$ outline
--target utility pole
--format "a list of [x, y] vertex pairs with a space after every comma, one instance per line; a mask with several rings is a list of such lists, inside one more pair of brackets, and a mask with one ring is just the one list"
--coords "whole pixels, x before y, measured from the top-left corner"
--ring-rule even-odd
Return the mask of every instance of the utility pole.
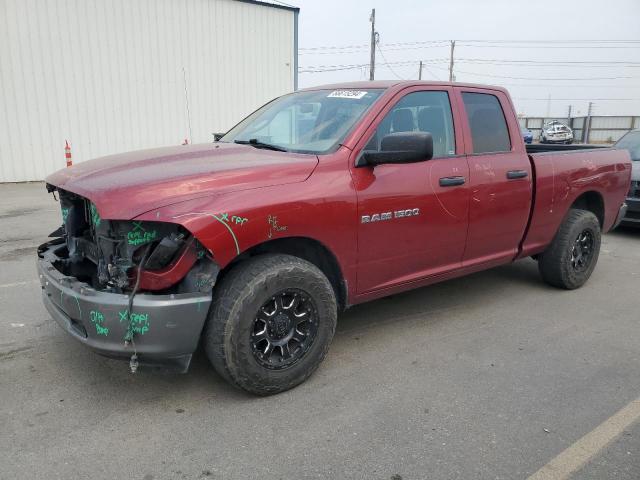
[[453, 73], [454, 62], [454, 58], [455, 40], [450, 41], [450, 55], [449, 76], [449, 81], [452, 82], [456, 79]]
[[572, 105], [568, 105], [567, 120], [567, 124], [571, 129], [572, 127], [572, 120], [571, 116], [572, 112]]
[[591, 122], [591, 118], [593, 102], [589, 102], [588, 107], [587, 118], [586, 116], [583, 132], [583, 142], [585, 143], [589, 143], [589, 139]]
[[371, 26], [370, 53], [370, 76], [369, 80], [372, 81], [375, 79], [375, 58], [376, 36], [377, 34], [375, 30], [375, 9], [372, 9], [370, 18]]
[[422, 78], [423, 61], [420, 61], [419, 70], [419, 78], [417, 79], [421, 80]]

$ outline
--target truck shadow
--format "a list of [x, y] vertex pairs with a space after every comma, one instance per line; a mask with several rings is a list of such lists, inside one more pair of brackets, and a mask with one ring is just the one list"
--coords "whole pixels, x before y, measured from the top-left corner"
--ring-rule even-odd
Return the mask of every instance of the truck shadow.
[[[160, 372], [141, 369], [136, 375], [131, 375], [126, 362], [107, 359], [94, 354], [60, 332], [60, 336], [46, 348], [50, 352], [46, 356], [47, 367], [40, 365], [41, 353], [31, 361], [35, 369], [49, 370], [56, 364], [55, 377], [68, 379], [70, 391], [76, 390], [88, 401], [112, 402], [111, 409], [120, 409], [133, 404], [150, 405], [162, 399], [157, 408], [181, 414], [185, 403], [193, 405], [193, 399], [212, 404], [234, 404], [267, 400], [252, 396], [233, 388], [215, 373], [201, 347], [195, 352], [189, 372], [185, 374]], [[327, 357], [331, 359], [332, 351], [343, 352], [352, 347], [348, 344], [363, 331], [393, 337], [408, 322], [418, 322], [427, 335], [438, 325], [450, 321], [450, 311], [457, 309], [464, 310], [477, 309], [480, 322], [483, 311], [500, 302], [505, 294], [517, 300], [519, 295], [527, 295], [531, 288], [542, 290], [549, 289], [540, 279], [535, 261], [528, 259], [519, 262], [355, 306], [340, 315], [333, 346]], [[330, 361], [319, 367], [325, 384], [333, 374], [324, 370], [339, 368], [336, 363]], [[295, 396], [300, 389], [313, 388], [315, 376], [304, 386], [271, 398]], [[528, 289], [521, 288], [524, 283]]]
[[636, 227], [626, 226], [620, 226], [607, 235], [613, 235], [619, 237], [631, 238], [640, 239], [640, 228]]

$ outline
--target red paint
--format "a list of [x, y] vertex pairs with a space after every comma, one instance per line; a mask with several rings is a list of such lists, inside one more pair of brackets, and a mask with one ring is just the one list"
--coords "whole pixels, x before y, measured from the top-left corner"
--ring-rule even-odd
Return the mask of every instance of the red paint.
[[[170, 287], [180, 281], [186, 275], [196, 262], [197, 258], [197, 252], [192, 241], [185, 247], [177, 258], [170, 264], [164, 268], [159, 270], [143, 270], [140, 278], [139, 289], [144, 290], [162, 290]], [[137, 271], [133, 278], [136, 279]]]
[[[212, 144], [180, 146], [122, 154], [82, 163], [51, 175], [46, 182], [92, 199], [103, 219], [133, 219], [180, 223], [197, 237], [223, 269], [242, 252], [272, 239], [302, 237], [320, 242], [335, 256], [348, 287], [349, 305], [487, 268], [542, 251], [551, 240], [572, 203], [584, 192], [595, 192], [602, 196], [605, 206], [604, 231], [610, 229], [628, 189], [631, 167], [627, 152], [608, 149], [527, 155], [508, 93], [500, 88], [432, 82], [361, 82], [327, 87], [332, 88], [386, 88], [385, 92], [350, 133], [336, 152], [320, 156], [259, 150], [247, 145]], [[408, 92], [423, 90], [448, 90], [453, 110], [457, 156], [412, 164], [354, 168], [355, 159], [386, 112]], [[474, 155], [461, 96], [462, 91], [488, 92], [497, 96], [505, 110], [513, 149], [507, 153]], [[421, 215], [362, 225], [361, 215], [419, 207]], [[463, 175], [467, 181], [463, 186], [442, 188], [437, 181], [442, 176]], [[526, 179], [506, 180], [507, 170], [526, 170], [530, 175]], [[278, 230], [273, 229], [273, 217], [277, 217]]]

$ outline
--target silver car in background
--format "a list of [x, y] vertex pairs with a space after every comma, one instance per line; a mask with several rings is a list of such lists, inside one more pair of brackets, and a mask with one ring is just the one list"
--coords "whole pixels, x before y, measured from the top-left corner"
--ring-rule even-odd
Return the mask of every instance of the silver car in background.
[[625, 134], [613, 147], [628, 150], [632, 161], [632, 172], [630, 189], [626, 201], [628, 208], [625, 216], [622, 221], [622, 225], [635, 226], [640, 226], [640, 129], [633, 130]]
[[540, 143], [560, 143], [571, 144], [574, 139], [573, 131], [566, 125], [557, 121], [552, 121], [543, 125], [539, 139]]

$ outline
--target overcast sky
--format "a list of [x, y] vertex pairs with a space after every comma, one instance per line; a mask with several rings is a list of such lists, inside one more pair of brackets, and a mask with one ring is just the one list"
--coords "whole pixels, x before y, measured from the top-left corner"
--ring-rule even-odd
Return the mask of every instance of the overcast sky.
[[[327, 0], [291, 0], [301, 9], [299, 21], [299, 66], [302, 71], [335, 69], [369, 63], [370, 9], [376, 8], [376, 29], [379, 33], [382, 53], [376, 52], [376, 79], [417, 79], [419, 60], [425, 60], [423, 79], [448, 80], [449, 40], [456, 39], [454, 72], [457, 81], [501, 85], [509, 88], [519, 114], [565, 116], [570, 104], [575, 115], [585, 115], [589, 99], [594, 101], [594, 114], [623, 115], [640, 115], [640, 0], [567, 0], [543, 1], [493, 0], [373, 0], [366, 2]], [[368, 79], [368, 70], [365, 66], [348, 69], [299, 74], [300, 87], [336, 82]], [[636, 43], [614, 43], [610, 40], [635, 40]], [[603, 43], [583, 42], [586, 40], [608, 41]], [[513, 43], [532, 40], [538, 43]], [[487, 44], [487, 40], [504, 42]], [[553, 62], [544, 66], [538, 62]]]

